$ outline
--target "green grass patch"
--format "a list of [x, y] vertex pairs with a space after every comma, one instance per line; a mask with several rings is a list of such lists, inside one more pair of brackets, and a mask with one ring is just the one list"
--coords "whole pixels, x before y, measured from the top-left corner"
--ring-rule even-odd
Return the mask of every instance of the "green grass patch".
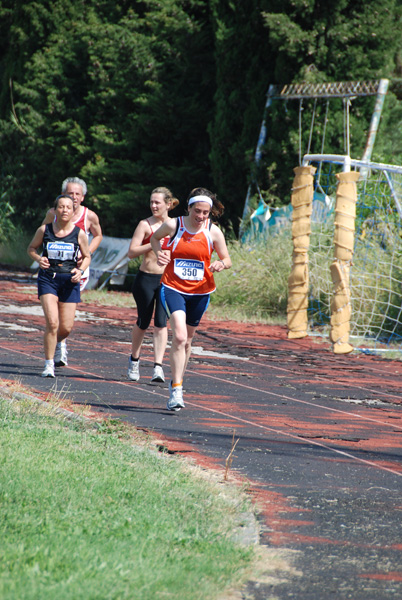
[[29, 244], [35, 232], [34, 229], [31, 234], [19, 231], [15, 231], [12, 236], [9, 236], [9, 239], [3, 239], [0, 243], [0, 263], [11, 265], [17, 267], [28, 267], [33, 263], [27, 252], [28, 244]]
[[215, 279], [217, 289], [211, 296], [211, 314], [219, 318], [228, 318], [240, 321], [249, 322], [286, 323], [286, 318], [288, 287], [287, 282], [291, 267], [292, 253], [292, 245], [291, 236], [284, 233], [260, 241], [256, 240], [249, 244], [241, 244], [237, 242], [229, 242], [228, 247], [232, 262], [232, 268], [216, 274]]
[[135, 308], [135, 303], [131, 293], [122, 291], [110, 291], [105, 288], [101, 290], [84, 290], [81, 294], [81, 302], [87, 304], [95, 304], [103, 306], [112, 306], [128, 308]]
[[26, 401], [11, 402], [0, 397], [0, 538], [0, 597], [4, 600], [30, 600], [151, 599], [179, 598], [185, 600], [215, 598], [224, 590], [240, 584], [253, 560], [254, 549], [236, 543], [230, 535], [246, 505], [244, 498], [237, 489], [196, 473], [184, 460], [162, 454], [143, 445], [134, 445], [131, 437], [124, 434], [118, 424], [111, 422], [96, 428], [85, 420], [64, 419], [52, 409], [44, 414], [40, 404]]

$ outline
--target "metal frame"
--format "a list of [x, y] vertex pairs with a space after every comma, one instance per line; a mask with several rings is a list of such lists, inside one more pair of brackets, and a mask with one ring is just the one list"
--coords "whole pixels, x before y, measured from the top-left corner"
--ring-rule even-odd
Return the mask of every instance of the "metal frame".
[[386, 93], [388, 85], [388, 80], [384, 79], [369, 81], [331, 82], [312, 84], [314, 83], [288, 84], [283, 86], [273, 85], [270, 86], [268, 92], [272, 99], [302, 99], [311, 98], [315, 99], [326, 98], [349, 98], [376, 95], [380, 93]]
[[[267, 127], [266, 123], [268, 110], [274, 100], [331, 99], [337, 98], [348, 99], [367, 96], [377, 96], [370, 124], [368, 136], [362, 160], [369, 161], [372, 153], [385, 98], [389, 84], [389, 79], [380, 79], [371, 81], [330, 82], [315, 84], [311, 83], [289, 84], [282, 86], [270, 84], [268, 90], [263, 119], [255, 153], [254, 162], [258, 167], [262, 154], [262, 148], [265, 143], [267, 132]], [[252, 185], [250, 184], [247, 192], [240, 229], [240, 239], [243, 233], [243, 225], [249, 211], [249, 204]]]
[[367, 177], [368, 171], [372, 170], [381, 171], [386, 179], [396, 206], [399, 217], [402, 219], [402, 197], [400, 193], [399, 195], [389, 174], [394, 173], [402, 176], [402, 166], [392, 165], [382, 163], [378, 163], [365, 160], [360, 160], [352, 159], [348, 156], [344, 155], [316, 154], [306, 154], [303, 158], [303, 166], [307, 166], [310, 162], [324, 162], [342, 165], [344, 173], [350, 171], [352, 166], [355, 170], [360, 169], [360, 173], [362, 179]]

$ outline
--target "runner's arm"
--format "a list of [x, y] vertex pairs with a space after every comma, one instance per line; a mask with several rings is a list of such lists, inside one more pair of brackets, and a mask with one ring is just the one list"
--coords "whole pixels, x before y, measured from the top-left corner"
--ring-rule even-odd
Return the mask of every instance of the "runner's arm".
[[227, 247], [226, 243], [225, 238], [221, 230], [214, 223], [211, 228], [211, 234], [212, 240], [214, 244], [214, 248], [219, 257], [219, 260], [216, 260], [211, 263], [210, 268], [212, 272], [219, 272], [225, 269], [231, 268], [232, 264]]
[[151, 250], [151, 243], [144, 244], [142, 243], [144, 239], [149, 235], [150, 231], [150, 225], [146, 220], [142, 220], [137, 226], [132, 237], [128, 251], [128, 257], [131, 259], [136, 258], [143, 254], [145, 254]]
[[78, 241], [80, 249], [81, 255], [79, 262], [79, 266], [76, 267], [71, 270], [72, 276], [71, 281], [78, 283], [82, 276], [84, 271], [89, 267], [91, 260], [91, 256], [88, 243], [88, 238], [84, 231], [80, 229], [78, 237]]
[[49, 268], [50, 264], [48, 258], [40, 255], [37, 250], [43, 243], [44, 234], [45, 230], [45, 225], [41, 225], [37, 230], [27, 249], [28, 254], [32, 260], [38, 262], [40, 268], [45, 269]]
[[89, 251], [91, 255], [93, 254], [100, 244], [103, 238], [102, 230], [100, 224], [99, 219], [95, 212], [91, 210], [88, 210], [89, 229], [91, 234], [93, 236], [89, 246]]
[[161, 225], [161, 226], [153, 235], [150, 240], [152, 248], [156, 255], [157, 259], [157, 264], [160, 266], [164, 266], [169, 263], [171, 258], [171, 254], [169, 250], [162, 250], [160, 242], [161, 238], [170, 237], [176, 232], [176, 227], [177, 219], [171, 218]]

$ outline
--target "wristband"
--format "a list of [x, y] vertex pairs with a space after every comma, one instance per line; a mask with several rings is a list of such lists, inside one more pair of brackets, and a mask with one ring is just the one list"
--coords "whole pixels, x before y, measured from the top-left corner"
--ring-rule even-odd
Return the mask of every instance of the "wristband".
[[79, 269], [82, 275], [84, 274], [84, 270], [80, 269]]

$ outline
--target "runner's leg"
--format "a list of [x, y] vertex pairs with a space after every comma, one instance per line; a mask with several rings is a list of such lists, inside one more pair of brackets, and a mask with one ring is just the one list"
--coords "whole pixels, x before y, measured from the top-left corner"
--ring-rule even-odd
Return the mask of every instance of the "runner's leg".
[[192, 342], [197, 328], [194, 326], [187, 325], [187, 338], [185, 346], [185, 362], [182, 374], [182, 379], [184, 378], [184, 374], [187, 368], [188, 362], [191, 354]]
[[186, 314], [183, 310], [175, 310], [170, 316], [170, 323], [172, 331], [172, 341], [170, 353], [170, 363], [172, 380], [173, 384], [178, 384], [182, 382], [184, 370], [186, 365], [186, 351], [187, 337]]
[[132, 341], [131, 354], [133, 358], [139, 358], [142, 345], [146, 331], [145, 329], [141, 329], [137, 324], [134, 324], [132, 331]]
[[59, 326], [57, 334], [57, 341], [61, 341], [67, 338], [71, 332], [74, 324], [76, 309], [77, 304], [68, 302], [59, 302]]
[[59, 301], [57, 296], [53, 294], [44, 294], [40, 296], [40, 300], [44, 314], [46, 323], [44, 335], [44, 351], [46, 360], [52, 360], [54, 357], [57, 339], [57, 332], [59, 324]]
[[155, 325], [153, 334], [154, 356], [154, 362], [158, 364], [162, 365], [168, 338], [168, 334], [167, 327], [156, 327]]

